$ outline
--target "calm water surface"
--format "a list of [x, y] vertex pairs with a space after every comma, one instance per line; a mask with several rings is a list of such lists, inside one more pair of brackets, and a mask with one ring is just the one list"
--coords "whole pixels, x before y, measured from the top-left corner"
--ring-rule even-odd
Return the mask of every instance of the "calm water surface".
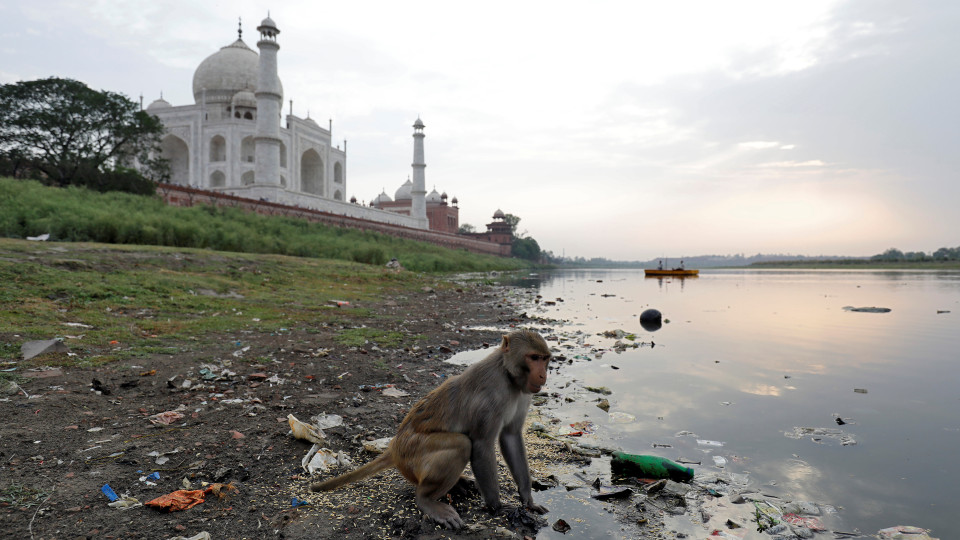
[[[535, 306], [529, 314], [564, 321], [549, 325], [558, 336], [557, 350], [582, 360], [562, 369], [559, 377], [548, 383], [548, 392], [572, 379], [579, 384], [611, 388], [611, 413], [628, 413], [636, 418], [630, 423], [612, 423], [602, 410], [583, 405], [552, 411], [572, 421], [588, 419], [603, 425], [597, 437], [623, 450], [704, 461], [697, 470], [716, 470], [712, 456], [723, 456], [727, 472], [749, 474], [751, 487], [792, 500], [806, 500], [836, 506], [845, 529], [871, 534], [886, 526], [914, 525], [932, 529], [933, 536], [948, 538], [956, 532], [960, 489], [960, 273], [868, 271], [702, 271], [699, 279], [645, 279], [641, 270], [564, 271], [530, 277], [522, 282], [547, 300], [563, 299], [554, 306]], [[597, 334], [615, 328], [631, 332], [648, 345], [618, 353], [611, 350], [614, 341]], [[657, 308], [669, 322], [656, 332], [643, 331], [637, 317], [646, 308]], [[810, 436], [795, 436], [797, 428], [831, 428], [842, 433], [816, 441]], [[890, 313], [862, 313], [843, 310], [844, 306], [890, 307]], [[696, 439], [720, 441], [723, 447], [703, 447]], [[670, 448], [652, 448], [652, 444], [670, 444]], [[837, 415], [849, 423], [839, 427]], [[697, 436], [677, 436], [683, 430]]]

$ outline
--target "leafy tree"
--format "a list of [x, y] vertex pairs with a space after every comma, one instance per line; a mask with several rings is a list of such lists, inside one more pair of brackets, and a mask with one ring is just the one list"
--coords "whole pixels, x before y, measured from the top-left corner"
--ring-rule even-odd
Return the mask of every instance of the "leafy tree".
[[540, 258], [541, 250], [539, 245], [535, 239], [528, 237], [526, 238], [515, 238], [512, 244], [511, 253], [515, 257], [533, 261], [538, 261]]
[[460, 225], [458, 232], [460, 234], [471, 234], [477, 232], [474, 226], [470, 224], [464, 224]]
[[[90, 181], [80, 176], [116, 173], [119, 167], [130, 166], [135, 159], [153, 180], [162, 180], [166, 173], [163, 161], [149, 156], [158, 154], [163, 127], [157, 118], [141, 110], [138, 105], [121, 94], [105, 91], [95, 91], [77, 80], [52, 78], [21, 82], [0, 86], [0, 161], [17, 176], [31, 176], [27, 171], [39, 171], [48, 181], [62, 186]], [[114, 180], [131, 173], [112, 174]]]
[[904, 256], [903, 252], [898, 249], [894, 248], [890, 248], [881, 254], [872, 256], [871, 259], [881, 261], [904, 261]]
[[505, 223], [509, 224], [511, 227], [511, 233], [515, 236], [517, 236], [517, 229], [518, 225], [521, 220], [521, 218], [515, 215], [511, 214], [505, 214], [503, 219]]

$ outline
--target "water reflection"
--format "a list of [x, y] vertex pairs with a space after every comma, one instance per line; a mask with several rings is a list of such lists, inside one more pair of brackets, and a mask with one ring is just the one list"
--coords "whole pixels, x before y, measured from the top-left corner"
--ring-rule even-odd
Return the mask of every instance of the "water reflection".
[[[727, 471], [746, 474], [766, 490], [843, 507], [842, 518], [849, 526], [869, 533], [896, 524], [919, 524], [942, 536], [953, 527], [945, 507], [960, 482], [960, 468], [948, 466], [960, 441], [960, 404], [954, 388], [960, 369], [955, 360], [960, 309], [960, 272], [743, 270], [702, 271], [699, 280], [644, 279], [640, 270], [581, 270], [525, 276], [523, 282], [545, 298], [564, 298], [564, 302], [535, 306], [529, 314], [568, 323], [547, 328], [558, 336], [557, 350], [578, 361], [548, 382], [549, 391], [574, 393], [565, 383], [611, 388], [609, 414], [585, 398], [553, 406], [549, 413], [569, 422], [587, 419], [605, 424], [598, 434], [624, 450], [650, 449], [653, 443], [668, 443], [672, 448], [659, 450], [668, 458], [690, 457], [703, 461], [703, 470], [715, 470], [711, 456], [724, 457]], [[858, 445], [819, 444], [808, 437], [794, 439], [783, 435], [799, 427], [836, 428], [836, 415], [853, 420], [841, 430], [857, 440]], [[616, 340], [598, 334], [617, 329], [636, 334], [636, 342], [656, 342], [656, 346], [616, 350]], [[660, 328], [642, 326], [639, 315], [649, 308], [663, 313]], [[845, 305], [889, 307], [890, 313], [861, 313], [842, 310]], [[683, 431], [726, 443], [723, 447], [704, 449]], [[608, 423], [610, 413], [628, 413], [636, 419], [628, 424]], [[884, 479], [896, 477], [895, 491]]]

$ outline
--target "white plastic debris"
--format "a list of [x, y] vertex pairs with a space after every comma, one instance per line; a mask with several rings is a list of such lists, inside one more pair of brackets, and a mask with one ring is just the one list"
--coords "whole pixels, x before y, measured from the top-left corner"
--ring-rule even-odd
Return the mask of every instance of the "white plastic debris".
[[384, 389], [381, 393], [385, 396], [392, 397], [402, 397], [409, 396], [409, 393], [392, 386]]
[[326, 472], [335, 467], [342, 466], [350, 466], [352, 463], [348, 456], [342, 452], [336, 452], [327, 448], [322, 448], [316, 443], [305, 456], [301, 463], [303, 469], [311, 475], [318, 471]]
[[325, 441], [325, 435], [322, 430], [317, 427], [298, 420], [293, 414], [288, 414], [287, 418], [291, 429], [290, 433], [296, 438], [306, 440], [315, 444], [323, 444]]
[[343, 424], [343, 419], [341, 416], [334, 414], [324, 414], [326, 413], [311, 417], [311, 420], [316, 427], [321, 430], [333, 428]]
[[371, 441], [365, 441], [362, 443], [365, 450], [372, 453], [384, 453], [387, 449], [392, 438], [393, 437], [387, 437], [385, 438], [378, 439]]

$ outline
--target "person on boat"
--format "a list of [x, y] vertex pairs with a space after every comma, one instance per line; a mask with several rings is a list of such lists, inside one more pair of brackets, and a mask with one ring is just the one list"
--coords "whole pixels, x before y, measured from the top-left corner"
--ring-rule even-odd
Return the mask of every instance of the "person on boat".
[[663, 264], [662, 260], [659, 260], [658, 263], [658, 270], [663, 270]]
[[684, 263], [681, 259], [679, 269], [682, 270], [684, 270]]

